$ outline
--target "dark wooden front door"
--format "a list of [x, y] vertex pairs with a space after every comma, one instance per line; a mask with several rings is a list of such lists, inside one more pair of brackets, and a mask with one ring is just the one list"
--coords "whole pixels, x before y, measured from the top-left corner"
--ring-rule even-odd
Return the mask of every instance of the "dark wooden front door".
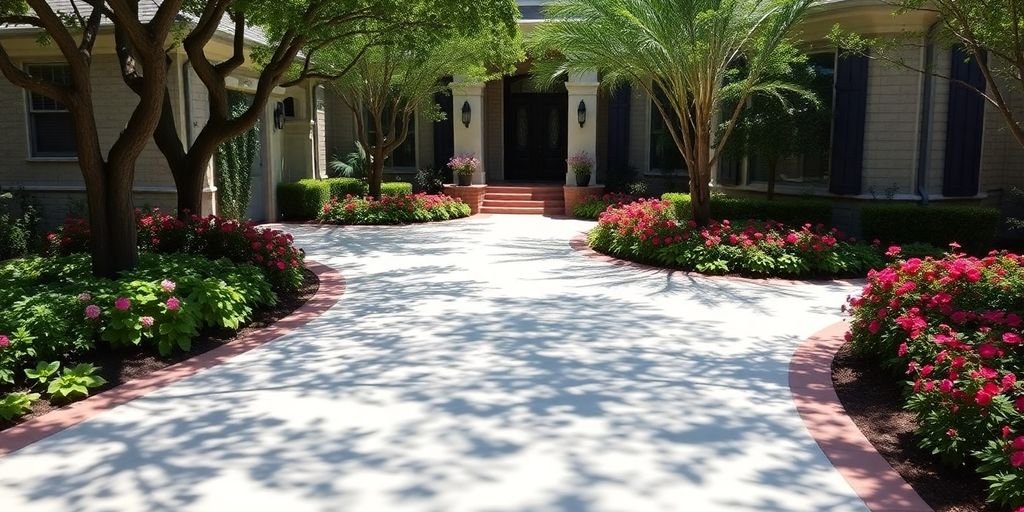
[[563, 181], [566, 173], [567, 143], [567, 124], [568, 98], [566, 92], [517, 92], [513, 86], [506, 89], [505, 120], [505, 178], [509, 180], [554, 181]]

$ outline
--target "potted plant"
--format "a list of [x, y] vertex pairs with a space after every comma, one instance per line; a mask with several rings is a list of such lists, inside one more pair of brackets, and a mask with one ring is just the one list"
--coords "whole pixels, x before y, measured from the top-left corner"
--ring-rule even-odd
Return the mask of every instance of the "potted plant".
[[457, 184], [460, 186], [468, 186], [472, 185], [472, 181], [473, 175], [480, 169], [481, 161], [473, 154], [460, 154], [454, 156], [449, 160], [448, 165], [457, 176]]
[[580, 151], [567, 159], [567, 163], [575, 176], [576, 180], [576, 185], [582, 187], [589, 186], [593, 165], [593, 161], [589, 154], [584, 151]]

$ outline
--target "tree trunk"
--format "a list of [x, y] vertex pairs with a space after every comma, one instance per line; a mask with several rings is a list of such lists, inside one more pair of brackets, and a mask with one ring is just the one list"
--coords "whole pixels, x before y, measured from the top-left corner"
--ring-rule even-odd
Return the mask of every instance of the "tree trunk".
[[767, 200], [772, 200], [774, 196], [776, 184], [777, 170], [777, 160], [770, 160], [768, 164]]
[[381, 197], [382, 182], [383, 180], [384, 158], [379, 158], [375, 154], [371, 167], [371, 171], [368, 177], [368, 194], [371, 198], [379, 200]]
[[704, 134], [697, 133], [695, 139], [696, 159], [697, 168], [692, 170], [690, 174], [690, 186], [691, 204], [693, 212], [693, 220], [700, 226], [706, 226], [710, 223], [711, 215], [710, 178], [711, 173], [710, 154], [710, 143]]
[[[93, 273], [100, 277], [115, 278], [121, 272], [134, 269], [138, 261], [137, 228], [130, 180], [111, 180], [105, 177], [102, 183], [90, 185], [87, 180], [87, 199], [90, 227], [90, 249]], [[106, 168], [101, 171], [101, 176], [125, 176], [122, 172]]]
[[178, 217], [183, 219], [192, 214], [203, 215], [203, 194], [205, 178], [218, 144], [207, 140], [201, 143], [198, 139], [179, 169], [172, 169], [177, 190], [177, 201]]

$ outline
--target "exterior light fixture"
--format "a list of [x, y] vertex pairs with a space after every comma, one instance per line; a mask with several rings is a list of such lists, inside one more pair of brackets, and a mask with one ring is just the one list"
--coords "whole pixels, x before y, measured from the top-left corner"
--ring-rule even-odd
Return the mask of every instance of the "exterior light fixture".
[[586, 104], [582, 99], [579, 103], [577, 111], [578, 119], [579, 124], [581, 128], [585, 125], [587, 115]]
[[468, 101], [465, 101], [463, 105], [461, 110], [462, 122], [467, 129], [470, 126], [472, 113], [471, 111], [471, 107]]

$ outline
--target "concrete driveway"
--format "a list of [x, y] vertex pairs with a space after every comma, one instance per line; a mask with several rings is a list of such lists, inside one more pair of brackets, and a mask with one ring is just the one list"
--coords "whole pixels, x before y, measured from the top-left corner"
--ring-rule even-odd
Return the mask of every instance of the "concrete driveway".
[[496, 216], [432, 225], [378, 228], [290, 227], [311, 258], [339, 269], [347, 279], [347, 293], [334, 308], [301, 329], [263, 347], [79, 424], [0, 460], [0, 509], [7, 511], [437, 511], [864, 511], [864, 506], [808, 435], [792, 402], [787, 380], [790, 356], [803, 339], [840, 319], [839, 306], [856, 289], [848, 285], [743, 282], [617, 267], [585, 257], [569, 248], [568, 240], [591, 223], [530, 216]]

